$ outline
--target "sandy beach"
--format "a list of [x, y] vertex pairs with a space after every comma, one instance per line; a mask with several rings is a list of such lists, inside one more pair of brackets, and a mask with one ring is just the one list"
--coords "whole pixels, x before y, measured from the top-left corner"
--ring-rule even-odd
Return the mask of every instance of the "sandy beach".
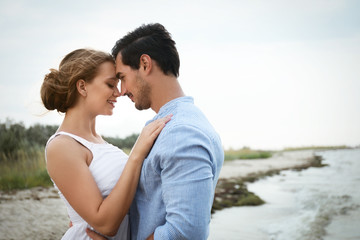
[[283, 170], [295, 168], [301, 168], [309, 165], [313, 159], [314, 155], [314, 150], [304, 150], [302, 151], [297, 151], [279, 152], [275, 153], [272, 157], [267, 159], [245, 160], [240, 160], [226, 161], [223, 166], [219, 178], [231, 178], [238, 177], [243, 178], [249, 176], [268, 172], [274, 170]]
[[[33, 188], [26, 190], [16, 191], [8, 193], [0, 192], [0, 239], [60, 239], [68, 227], [69, 220], [68, 219], [65, 206], [58, 196], [56, 191], [52, 188]], [[306, 166], [312, 160], [314, 153], [311, 149], [304, 151], [282, 152], [274, 154], [274, 156], [268, 159], [256, 160], [237, 160], [225, 162], [220, 174], [220, 178], [245, 177], [253, 174], [264, 173], [273, 170], [282, 170]]]
[[0, 240], [9, 239], [60, 239], [66, 230], [69, 222], [65, 206], [57, 194], [56, 190], [53, 188], [43, 188], [39, 187], [26, 190], [17, 191], [12, 193], [5, 193], [1, 192], [0, 201]]

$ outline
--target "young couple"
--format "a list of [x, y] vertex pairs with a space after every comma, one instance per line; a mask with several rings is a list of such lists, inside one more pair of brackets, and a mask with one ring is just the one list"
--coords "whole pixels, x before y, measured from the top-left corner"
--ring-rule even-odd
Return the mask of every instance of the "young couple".
[[[67, 208], [71, 226], [64, 235], [62, 239], [163, 239], [207, 239], [209, 232], [209, 226], [215, 187], [223, 161], [223, 152], [220, 138], [202, 112], [195, 106], [192, 98], [184, 95], [178, 80], [180, 62], [175, 43], [166, 29], [160, 24], [150, 24], [141, 26], [117, 41], [112, 50], [112, 56], [103, 52], [87, 49], [78, 49], [68, 54], [61, 62], [58, 70], [53, 69], [46, 75], [41, 88], [41, 96], [43, 103], [47, 109], [65, 113], [64, 119], [58, 130], [49, 140], [46, 147], [46, 158], [48, 172]], [[139, 136], [129, 156], [116, 147], [105, 142], [95, 131], [95, 120], [97, 115], [111, 115], [118, 96], [128, 96], [139, 110], [151, 108], [157, 115], [146, 125]], [[117, 87], [120, 79], [121, 90]]]

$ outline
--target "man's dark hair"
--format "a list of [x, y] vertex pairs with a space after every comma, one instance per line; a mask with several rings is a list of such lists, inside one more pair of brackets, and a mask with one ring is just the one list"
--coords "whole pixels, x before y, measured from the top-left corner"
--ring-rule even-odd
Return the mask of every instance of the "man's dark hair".
[[122, 38], [118, 40], [112, 50], [112, 54], [115, 59], [118, 54], [121, 53], [123, 64], [127, 65], [134, 69], [139, 69], [140, 65], [140, 58], [142, 54], [147, 54], [156, 62], [165, 74], [172, 74], [177, 77], [179, 76], [179, 72], [180, 62], [177, 50], [175, 46], [175, 41], [171, 37], [170, 33], [166, 30], [164, 26], [158, 23], [143, 25], [130, 32]]

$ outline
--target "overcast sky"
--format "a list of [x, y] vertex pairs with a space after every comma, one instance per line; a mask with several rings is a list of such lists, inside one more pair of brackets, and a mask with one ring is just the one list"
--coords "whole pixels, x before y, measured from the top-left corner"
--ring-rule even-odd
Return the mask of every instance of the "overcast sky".
[[[68, 1], [0, 0], [0, 123], [9, 118], [16, 122], [22, 121], [27, 127], [35, 123], [48, 124], [60, 124], [63, 116], [55, 112], [47, 113], [40, 100], [39, 91], [44, 76], [50, 68], [57, 68], [60, 61], [69, 52], [78, 48], [88, 47], [109, 52], [118, 38], [144, 23], [161, 22], [172, 35], [177, 44], [181, 62], [179, 80], [186, 94], [194, 97], [196, 103], [208, 117], [222, 138], [224, 147], [239, 148], [245, 146], [264, 149], [280, 149], [286, 147], [317, 145], [360, 145], [360, 1], [335, 0], [283, 1], [259, 0], [237, 1], [233, 0], [205, 1], [167, 1], [163, 0], [147, 1]], [[139, 132], [146, 121], [154, 116], [152, 110], [138, 112], [128, 98], [119, 98], [113, 116], [100, 116], [97, 121], [97, 130], [101, 135], [123, 137]]]

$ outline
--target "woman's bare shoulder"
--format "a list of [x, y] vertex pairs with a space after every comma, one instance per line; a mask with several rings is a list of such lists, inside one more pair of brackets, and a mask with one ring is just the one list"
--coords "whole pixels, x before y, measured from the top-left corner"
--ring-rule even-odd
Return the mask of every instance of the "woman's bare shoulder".
[[71, 138], [70, 136], [64, 135], [58, 135], [49, 142], [47, 146], [47, 152], [51, 152], [53, 151], [60, 150], [64, 151], [64, 149], [72, 148], [76, 147], [74, 148], [78, 147], [79, 144], [77, 143], [75, 139]]
[[58, 159], [61, 155], [61, 158], [68, 157], [72, 158], [73, 157], [78, 157], [79, 155], [83, 156], [86, 151], [86, 149], [79, 143], [76, 140], [69, 136], [63, 135], [58, 135], [48, 143], [46, 150], [48, 161]]

